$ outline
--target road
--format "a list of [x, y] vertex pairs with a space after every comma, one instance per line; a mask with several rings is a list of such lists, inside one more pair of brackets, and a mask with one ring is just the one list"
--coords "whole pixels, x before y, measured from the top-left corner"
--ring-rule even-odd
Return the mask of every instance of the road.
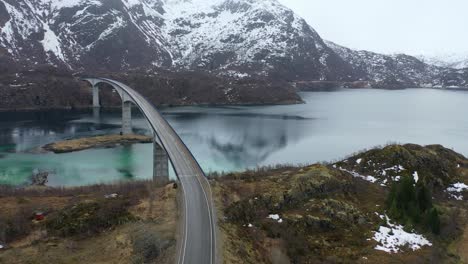
[[183, 194], [183, 203], [181, 215], [181, 229], [178, 249], [177, 264], [213, 264], [217, 263], [216, 226], [216, 216], [212, 196], [211, 188], [205, 175], [198, 163], [182, 140], [169, 124], [152, 104], [136, 91], [124, 84], [111, 79], [99, 78], [94, 78], [99, 82], [103, 82], [119, 88], [126, 92], [127, 94], [140, 109], [147, 119], [169, 157], [180, 183]]

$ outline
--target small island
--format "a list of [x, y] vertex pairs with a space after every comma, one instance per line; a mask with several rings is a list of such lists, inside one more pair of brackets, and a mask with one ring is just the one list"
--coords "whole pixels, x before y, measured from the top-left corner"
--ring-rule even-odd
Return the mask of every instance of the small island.
[[134, 134], [130, 135], [107, 135], [85, 138], [69, 140], [61, 141], [49, 144], [43, 147], [44, 150], [53, 152], [58, 154], [61, 153], [66, 153], [84, 150], [94, 148], [107, 148], [114, 147], [118, 145], [126, 144], [147, 143], [152, 143], [153, 140], [152, 137], [141, 135], [137, 135]]

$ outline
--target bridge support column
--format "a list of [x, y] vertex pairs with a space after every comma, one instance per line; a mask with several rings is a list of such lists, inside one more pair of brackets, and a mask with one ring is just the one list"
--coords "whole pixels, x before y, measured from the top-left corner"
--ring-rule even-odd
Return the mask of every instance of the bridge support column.
[[128, 101], [124, 101], [122, 105], [122, 134], [126, 135], [131, 134], [132, 134], [132, 119], [131, 121], [132, 116], [131, 109], [132, 103]]
[[93, 117], [96, 122], [98, 122], [100, 119], [100, 108], [98, 107], [93, 107]]
[[153, 152], [154, 165], [153, 172], [153, 181], [156, 182], [165, 182], [169, 181], [169, 161], [168, 156], [166, 152], [156, 141], [156, 137], [155, 135], [153, 142], [154, 149]]
[[97, 85], [93, 85], [93, 106], [94, 108], [98, 108], [102, 107], [100, 105], [99, 93], [99, 89]]

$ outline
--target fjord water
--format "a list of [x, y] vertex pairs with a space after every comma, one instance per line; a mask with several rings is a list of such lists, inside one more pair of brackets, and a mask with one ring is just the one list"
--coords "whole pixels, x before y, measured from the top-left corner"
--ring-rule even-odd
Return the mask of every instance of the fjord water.
[[[301, 93], [306, 104], [277, 106], [182, 107], [161, 109], [164, 115], [186, 143], [205, 171], [237, 171], [259, 166], [290, 163], [299, 164], [337, 160], [358, 150], [388, 143], [442, 144], [468, 156], [468, 92], [425, 89], [390, 90], [363, 90], [339, 90], [331, 92], [317, 92]], [[0, 115], [0, 184], [20, 185], [26, 183], [33, 172], [39, 170], [50, 171], [49, 186], [73, 186], [124, 180], [152, 178], [152, 146], [148, 144], [139, 144], [108, 149], [94, 149], [65, 154], [35, 153], [34, 148], [59, 140], [105, 134], [115, 134], [120, 132], [120, 113], [101, 113], [100, 118], [95, 118], [92, 113], [49, 112], [22, 114], [5, 113]], [[135, 108], [133, 124], [137, 133], [151, 134], [147, 123]]]

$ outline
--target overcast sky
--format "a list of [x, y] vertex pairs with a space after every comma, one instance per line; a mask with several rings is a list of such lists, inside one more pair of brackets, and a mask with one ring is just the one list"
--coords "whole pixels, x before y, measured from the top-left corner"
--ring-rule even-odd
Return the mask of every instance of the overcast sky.
[[384, 53], [398, 53], [435, 55], [455, 53], [468, 54], [468, 0], [279, 0], [284, 4], [291, 8], [308, 21], [311, 26], [316, 29], [323, 38], [354, 49], [364, 49]]

